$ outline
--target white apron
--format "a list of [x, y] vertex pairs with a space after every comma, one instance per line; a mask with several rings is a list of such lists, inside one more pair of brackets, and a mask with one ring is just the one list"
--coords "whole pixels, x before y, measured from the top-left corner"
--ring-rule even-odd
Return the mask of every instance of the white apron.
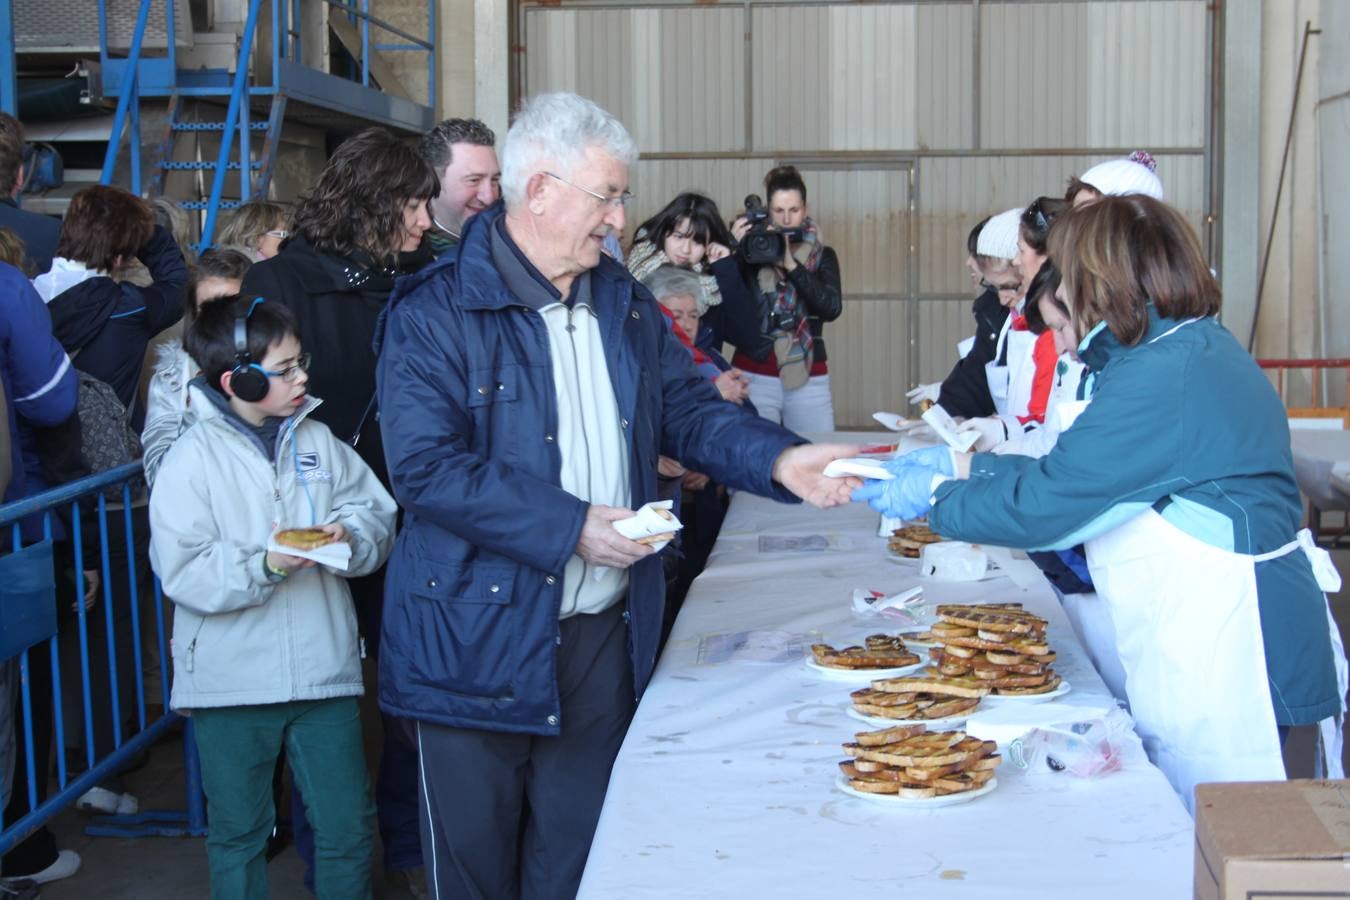
[[[1131, 712], [1150, 759], [1162, 770], [1193, 814], [1195, 784], [1206, 782], [1283, 780], [1286, 776], [1270, 693], [1258, 607], [1255, 565], [1303, 549], [1319, 568], [1308, 533], [1273, 553], [1257, 556], [1228, 552], [1190, 536], [1150, 509], [1086, 545], [1089, 566], [1099, 598], [1107, 604], [1115, 629]], [[1328, 750], [1337, 744], [1339, 727], [1321, 731]], [[1340, 673], [1345, 670], [1339, 638], [1332, 638]]]
[[1015, 313], [1010, 312], [999, 335], [994, 360], [985, 365], [987, 382], [998, 416], [1007, 421], [1027, 416], [1035, 376], [1034, 347], [1038, 336], [1026, 330], [1014, 330], [1011, 326]]

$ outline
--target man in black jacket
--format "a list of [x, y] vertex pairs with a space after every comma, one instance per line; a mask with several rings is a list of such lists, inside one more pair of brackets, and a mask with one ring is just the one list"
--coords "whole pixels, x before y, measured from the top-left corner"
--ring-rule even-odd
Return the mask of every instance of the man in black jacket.
[[24, 244], [31, 268], [29, 276], [49, 271], [58, 240], [60, 222], [50, 217], [25, 211], [19, 208], [17, 202], [23, 183], [23, 161], [24, 133], [21, 123], [11, 115], [0, 111], [0, 226], [15, 232]]

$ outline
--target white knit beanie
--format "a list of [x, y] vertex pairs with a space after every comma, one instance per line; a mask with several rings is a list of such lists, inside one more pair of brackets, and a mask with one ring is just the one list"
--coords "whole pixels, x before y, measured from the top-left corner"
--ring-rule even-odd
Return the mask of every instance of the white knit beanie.
[[1143, 194], [1161, 201], [1164, 197], [1163, 185], [1156, 174], [1156, 161], [1149, 153], [1137, 151], [1128, 157], [1109, 160], [1092, 167], [1078, 179], [1095, 189], [1104, 196], [1113, 195]]
[[1010, 260], [1014, 259], [1019, 253], [1018, 241], [1020, 230], [1020, 219], [1024, 209], [1020, 207], [1005, 211], [990, 218], [980, 231], [977, 242], [977, 253], [981, 256], [995, 257]]

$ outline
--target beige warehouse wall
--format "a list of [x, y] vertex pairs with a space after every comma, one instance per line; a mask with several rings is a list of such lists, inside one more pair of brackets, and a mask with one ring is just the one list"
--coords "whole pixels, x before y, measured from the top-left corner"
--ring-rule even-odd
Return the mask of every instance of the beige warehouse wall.
[[[1340, 0], [1266, 0], [1263, 8], [1260, 113], [1260, 245], [1256, 247], [1227, 247], [1225, 253], [1264, 253], [1273, 215], [1275, 224], [1256, 331], [1255, 353], [1261, 357], [1315, 357], [1336, 353], [1334, 336], [1324, 333], [1325, 303], [1344, 308], [1350, 301], [1344, 291], [1325, 292], [1322, 275], [1324, 202], [1346, 204], [1350, 197], [1323, 195], [1319, 173], [1318, 124], [1325, 109], [1319, 104], [1324, 36], [1309, 37], [1297, 110], [1292, 108], [1305, 25], [1320, 29], [1324, 18]], [[1293, 135], [1283, 190], [1278, 209], [1275, 202], [1279, 187], [1281, 161], [1293, 109]], [[1306, 376], [1296, 376], [1289, 390], [1291, 400], [1301, 403], [1308, 399]], [[1345, 152], [1340, 148], [1323, 148], [1322, 152]]]
[[[1139, 32], [1133, 19], [1148, 17], [1143, 32], [1158, 38], [1139, 45], [1070, 46], [1063, 58], [1071, 62], [1086, 51], [1091, 59], [1109, 61], [1111, 51], [1128, 55], [1131, 65], [1078, 66], [1090, 76], [1083, 89], [1114, 72], [1123, 76], [1122, 85], [1100, 88], [1122, 99], [1120, 104], [1092, 104], [1087, 118], [1071, 115], [1043, 117], [1065, 129], [1064, 142], [1080, 145], [1117, 140], [1148, 146], [1147, 136], [1172, 145], [1197, 143], [1204, 109], [1193, 106], [1195, 94], [1168, 90], [1161, 81], [1149, 96], [1139, 97], [1129, 89], [1150, 66], [1164, 68], [1187, 80], [1205, 77], [1204, 61], [1193, 42], [1178, 42], [1177, 35], [1203, 26], [1200, 7], [1160, 0], [1147, 3], [1034, 3], [1018, 8], [995, 2], [983, 10], [989, 36], [1021, 30], [1039, 40], [1083, 30], [1103, 35]], [[1324, 298], [1322, 254], [1335, 255], [1325, 244], [1323, 202], [1348, 202], [1325, 194], [1319, 180], [1318, 127], [1322, 38], [1313, 37], [1305, 67], [1291, 150], [1262, 296], [1255, 351], [1260, 356], [1308, 357], [1343, 352], [1325, 322], [1346, 321], [1347, 292], [1331, 290]], [[1252, 245], [1223, 247], [1226, 261], [1244, 254], [1259, 265], [1274, 214], [1280, 167], [1305, 21], [1318, 28], [1327, 12], [1350, 0], [1262, 0], [1261, 11], [1260, 95], [1256, 98], [1228, 98], [1228, 103], [1258, 103], [1260, 174], [1255, 184], [1231, 186], [1259, 194], [1259, 226]], [[617, 57], [628, 64], [632, 79], [618, 90], [619, 105], [631, 104], [629, 125], [652, 144], [650, 131], [663, 125], [651, 106], [638, 101], [645, 88], [636, 47], [614, 47], [602, 58], [587, 52], [585, 65], [575, 65], [583, 35], [567, 37], [569, 18], [592, 15], [593, 5], [560, 1], [549, 16], [559, 38], [530, 45], [521, 69], [528, 83], [551, 68], [575, 73], [583, 82]], [[452, 33], [458, 42], [473, 34], [474, 112], [500, 128], [506, 120], [506, 79], [511, 51], [508, 22], [516, 16], [515, 4], [500, 0], [454, 0], [467, 24]], [[1016, 132], [1015, 124], [995, 121], [1002, 105], [988, 104], [974, 126], [965, 107], [944, 101], [936, 110], [925, 107], [925, 97], [944, 90], [956, 97], [969, 93], [952, 86], [952, 78], [936, 79], [926, 93], [918, 76], [876, 83], [877, 92], [908, 82], [906, 90], [872, 109], [891, 107], [906, 113], [901, 119], [917, 121], [921, 132], [913, 142], [919, 147], [969, 145], [972, 127], [980, 128], [982, 141], [992, 140], [995, 131]], [[898, 28], [902, 39], [910, 26], [944, 15], [959, 29], [972, 6], [956, 1], [948, 4], [848, 9], [830, 15], [873, 17], [880, 29]], [[1173, 195], [1197, 225], [1204, 227], [1202, 163], [1194, 158], [1164, 159]], [[925, 232], [921, 246], [924, 290], [933, 290], [949, 279], [936, 258], [938, 239], [964, 233], [967, 221], [950, 221], [943, 234]], [[653, 8], [642, 16], [660, 16], [661, 43], [680, 48], [680, 26], [693, 10], [668, 3], [631, 2], [622, 6]], [[729, 125], [716, 117], [712, 127], [686, 132], [684, 139], [734, 145], [743, 125], [743, 115]], [[802, 19], [803, 31], [792, 38], [800, 43], [822, 33], [825, 9], [807, 4], [783, 16], [783, 20]], [[454, 90], [469, 95], [463, 61], [443, 52], [442, 89], [447, 98]], [[983, 54], [986, 78], [997, 71], [1010, 49], [1001, 42], [989, 41]], [[750, 122], [753, 147], [772, 145], [772, 122]], [[1235, 312], [1251, 308], [1255, 290], [1235, 286], [1229, 293]], [[1011, 15], [1033, 16], [1035, 28], [1010, 28], [1005, 20]], [[1047, 82], [1066, 82], [1057, 66], [1040, 62]], [[864, 131], [887, 130], [884, 124], [864, 116], [857, 120]], [[832, 129], [829, 146], [852, 147], [846, 135]], [[667, 135], [661, 134], [654, 143], [689, 150]], [[727, 4], [721, 15], [744, 16], [743, 6]], [[613, 72], [605, 72], [599, 83], [614, 92]], [[450, 40], [450, 14], [442, 17], [443, 40]], [[848, 116], [851, 106], [836, 104], [832, 116]], [[893, 58], [877, 62], [885, 69], [904, 64]], [[946, 110], [945, 122], [924, 122]], [[1294, 380], [1294, 390], [1306, 390], [1306, 381]], [[1338, 305], [1329, 317], [1322, 303]], [[1245, 322], [1235, 325], [1246, 342]], [[1142, 136], [1142, 127], [1164, 130]], [[767, 11], [756, 7], [751, 14], [764, 17]], [[915, 63], [923, 67], [923, 45]], [[959, 65], [948, 76], [968, 72]], [[1009, 144], [1006, 132], [998, 143]], [[631, 15], [615, 11], [603, 15]]]

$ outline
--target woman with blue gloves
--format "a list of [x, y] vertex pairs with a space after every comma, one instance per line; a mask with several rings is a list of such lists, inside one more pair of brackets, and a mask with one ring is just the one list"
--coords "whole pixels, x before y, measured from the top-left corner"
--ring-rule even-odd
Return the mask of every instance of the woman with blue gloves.
[[895, 480], [868, 482], [853, 494], [889, 515], [911, 518], [927, 514], [930, 527], [947, 538], [1028, 549], [1065, 549], [1085, 542], [1092, 578], [1114, 621], [1132, 714], [1149, 755], [1192, 810], [1194, 785], [1201, 782], [1284, 779], [1281, 741], [1289, 726], [1320, 723], [1329, 774], [1339, 778], [1346, 660], [1323, 591], [1339, 589], [1340, 579], [1327, 556], [1298, 525], [1303, 511], [1293, 472], [1286, 414], [1278, 397], [1249, 354], [1216, 320], [1221, 296], [1190, 227], [1175, 210], [1144, 195], [1109, 197], [1065, 214], [1051, 231], [1050, 256], [1064, 277], [1058, 295], [1072, 311], [1081, 359], [1095, 376], [1093, 399], [1045, 457], [954, 454], [945, 448], [927, 448], [889, 462]]

